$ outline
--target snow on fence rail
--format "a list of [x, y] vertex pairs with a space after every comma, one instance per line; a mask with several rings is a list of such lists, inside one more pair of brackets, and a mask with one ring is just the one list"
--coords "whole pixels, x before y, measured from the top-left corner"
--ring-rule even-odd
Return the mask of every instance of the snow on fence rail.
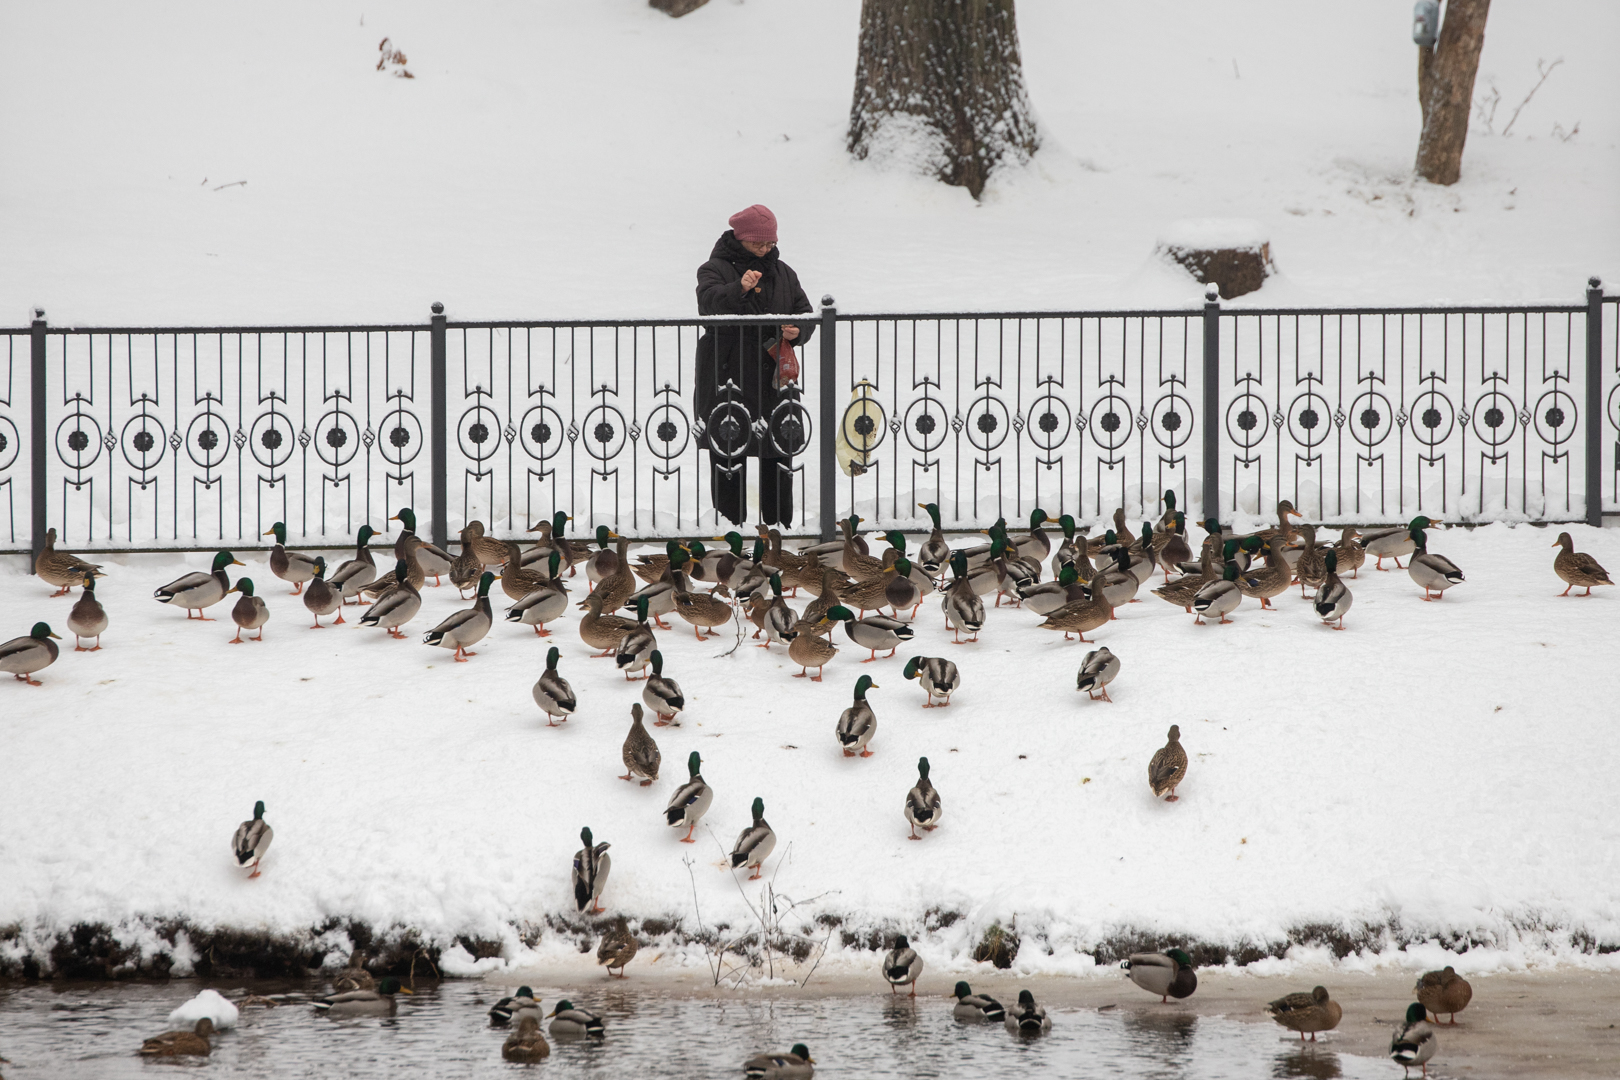
[[409, 504], [438, 542], [476, 518], [498, 535], [517, 536], [558, 509], [572, 515], [575, 535], [604, 524], [635, 538], [713, 533], [730, 527], [710, 503], [711, 474], [765, 448], [792, 476], [795, 532], [831, 535], [839, 518], [856, 512], [878, 528], [922, 526], [921, 502], [938, 503], [946, 528], [972, 529], [1040, 509], [1097, 522], [1119, 507], [1153, 517], [1161, 492], [1173, 490], [1191, 517], [1265, 512], [1286, 497], [1314, 521], [1402, 521], [1420, 512], [1453, 520], [1592, 521], [1620, 510], [1620, 297], [1605, 297], [1594, 278], [1584, 303], [1364, 309], [1223, 309], [1214, 296], [1199, 310], [840, 315], [830, 300], [799, 321], [820, 331], [800, 352], [801, 381], [783, 395], [730, 383], [699, 416], [693, 398], [697, 342], [707, 334], [756, 351], [780, 319], [450, 322], [439, 304], [424, 325], [135, 328], [50, 328], [41, 312], [29, 328], [0, 330], [0, 551], [37, 550], [50, 526], [67, 545], [94, 550], [256, 547], [273, 521], [285, 521], [291, 542], [339, 546]]

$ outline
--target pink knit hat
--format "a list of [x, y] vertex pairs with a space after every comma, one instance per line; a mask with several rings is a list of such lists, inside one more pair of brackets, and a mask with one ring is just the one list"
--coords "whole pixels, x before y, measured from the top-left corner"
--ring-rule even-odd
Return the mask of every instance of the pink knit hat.
[[755, 204], [731, 216], [728, 223], [739, 240], [756, 243], [775, 243], [777, 239], [777, 221], [775, 215], [766, 207], [760, 204]]

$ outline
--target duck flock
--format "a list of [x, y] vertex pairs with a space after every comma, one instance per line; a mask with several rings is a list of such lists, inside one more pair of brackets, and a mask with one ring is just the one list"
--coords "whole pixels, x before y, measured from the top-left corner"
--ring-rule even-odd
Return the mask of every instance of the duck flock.
[[[1039, 627], [1085, 642], [1160, 571], [1165, 581], [1150, 593], [1202, 622], [1227, 625], [1246, 599], [1269, 603], [1297, 583], [1319, 620], [1341, 631], [1354, 600], [1350, 584], [1368, 557], [1403, 568], [1429, 601], [1466, 580], [1459, 566], [1428, 549], [1427, 532], [1439, 523], [1421, 515], [1402, 527], [1363, 531], [1344, 526], [1337, 542], [1323, 543], [1289, 502], [1279, 503], [1275, 527], [1231, 536], [1212, 518], [1196, 557], [1173, 492], [1165, 492], [1163, 516], [1132, 534], [1121, 509], [1104, 535], [1093, 537], [1065, 514], [1052, 534], [1045, 511], [1034, 510], [1027, 531], [1010, 532], [1004, 519], [988, 529], [988, 542], [953, 547], [940, 528], [938, 506], [923, 504], [935, 527], [912, 556], [903, 532], [884, 533], [887, 549], [875, 555], [855, 516], [843, 521], [843, 540], [789, 551], [777, 530], [760, 526], [750, 553], [736, 531], [714, 541], [669, 541], [661, 551], [630, 557], [630, 540], [600, 525], [593, 544], [567, 539], [563, 512], [529, 530], [542, 534], [530, 547], [489, 536], [478, 521], [463, 528], [455, 557], [417, 536], [414, 512], [401, 508], [391, 567], [379, 568], [370, 525], [359, 528], [354, 556], [331, 569], [324, 557], [288, 549], [283, 523], [273, 525], [269, 569], [299, 595], [315, 630], [345, 622], [344, 608], [361, 609], [356, 623], [399, 637], [422, 612], [427, 578], [447, 579], [472, 601], [424, 633], [421, 641], [467, 663], [496, 620], [489, 593], [497, 581], [511, 602], [504, 617], [544, 638], [577, 606], [579, 638], [642, 687], [622, 750], [623, 780], [649, 785], [659, 778], [662, 756], [644, 717], [652, 711], [654, 727], [678, 726], [687, 701], [678, 682], [666, 673], [656, 634], [676, 616], [702, 641], [747, 618], [759, 648], [783, 647], [803, 678], [817, 681], [840, 652], [837, 628], [863, 664], [895, 655], [910, 640], [921, 603], [935, 593], [955, 642], [976, 640], [987, 624], [986, 601], [1040, 618]], [[272, 613], [250, 578], [229, 579], [234, 553], [219, 551], [209, 573], [189, 573], [154, 590], [154, 599], [198, 618], [233, 594], [234, 645], [261, 640]], [[94, 593], [105, 568], [56, 548], [54, 528], [33, 569], [61, 597], [81, 589], [65, 621], [79, 651], [96, 652], [112, 621]], [[1454, 1012], [1467, 1004], [1466, 982], [1449, 969], [1426, 975], [1390, 1052], [1402, 1065], [1423, 1065], [1434, 1052], [1434, 1037], [1422, 1010]], [[1185, 952], [1133, 955], [1125, 965], [1133, 981], [1167, 1000], [1191, 995], [1197, 981]], [[957, 983], [957, 1019], [1002, 1021], [1013, 1031], [1039, 1034], [1051, 1023], [1027, 990], [1012, 1009]], [[598, 914], [611, 867], [608, 847], [585, 828], [570, 871], [577, 910]], [[43, 620], [28, 635], [0, 644], [0, 669], [29, 684], [59, 658], [58, 637]], [[663, 820], [688, 843], [714, 800], [695, 750], [687, 759], [688, 779], [669, 800]], [[1271, 1015], [1302, 1037], [1337, 1026], [1340, 1007], [1319, 987], [1269, 1003]], [[878, 720], [865, 695], [878, 684], [861, 674], [833, 732], [844, 755], [870, 757]], [[902, 674], [923, 689], [926, 707], [949, 707], [964, 678], [950, 658], [918, 656], [904, 660]], [[913, 841], [941, 826], [944, 804], [924, 756], [901, 808]], [[565, 723], [580, 705], [552, 647], [531, 696], [550, 724]], [[777, 842], [758, 797], [728, 859], [758, 879]], [[1189, 765], [1177, 725], [1146, 766], [1152, 796], [1174, 802]], [[512, 1060], [537, 1060], [547, 1054], [537, 1004], [521, 990], [507, 1018], [520, 1021], [504, 1052]], [[1563, 533], [1551, 568], [1570, 590], [1612, 584], [1607, 572]], [[317, 1006], [334, 1015], [392, 1012], [397, 980], [346, 988]], [[232, 837], [235, 862], [256, 877], [273, 836], [261, 801]], [[1075, 688], [1105, 702], [1123, 663], [1104, 646], [1084, 654]], [[811, 1076], [814, 1064], [803, 1044], [745, 1064], [748, 1076]], [[638, 948], [622, 916], [602, 938], [598, 961], [621, 976]], [[882, 962], [889, 984], [914, 988], [923, 962], [902, 936]], [[602, 1019], [565, 1001], [553, 1013], [552, 1033], [602, 1037]], [[152, 1039], [150, 1054], [207, 1052], [207, 1033], [186, 1031]], [[576, 602], [568, 581], [582, 569], [589, 591]], [[811, 598], [802, 611], [788, 601], [802, 591]]]

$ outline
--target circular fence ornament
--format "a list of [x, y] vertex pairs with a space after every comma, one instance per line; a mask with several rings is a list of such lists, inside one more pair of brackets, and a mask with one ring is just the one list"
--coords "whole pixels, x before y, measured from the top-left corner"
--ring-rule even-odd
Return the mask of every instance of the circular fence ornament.
[[530, 407], [517, 425], [519, 444], [529, 456], [537, 460], [544, 461], [552, 457], [561, 449], [565, 434], [565, 426], [556, 410], [547, 404]]
[[255, 419], [249, 430], [245, 446], [256, 462], [262, 467], [273, 470], [282, 467], [289, 460], [296, 445], [296, 434], [289, 419], [285, 414], [277, 412], [266, 412]]
[[476, 471], [482, 471], [482, 464], [494, 456], [499, 447], [500, 418], [489, 406], [479, 403], [466, 410], [457, 424], [458, 444], [464, 456], [481, 467]]
[[97, 461], [103, 449], [101, 428], [94, 417], [77, 409], [61, 420], [56, 429], [55, 444], [58, 457], [66, 467], [80, 473]]
[[1266, 436], [1267, 407], [1262, 399], [1251, 391], [1246, 390], [1228, 403], [1225, 419], [1228, 437], [1236, 447], [1244, 451], [1244, 456], [1252, 456], [1251, 451], [1261, 444]]
[[8, 469], [16, 462], [19, 452], [18, 430], [15, 425], [8, 417], [0, 415], [0, 473]]
[[752, 420], [747, 408], [742, 403], [735, 401], [721, 401], [711, 411], [706, 427], [711, 454], [726, 459], [734, 459], [746, 456], [752, 433]]
[[396, 405], [395, 409], [384, 415], [379, 426], [377, 445], [384, 460], [397, 467], [401, 467], [413, 461], [421, 451], [423, 444], [422, 428], [417, 417], [401, 405]]
[[599, 461], [606, 462], [616, 457], [622, 450], [626, 441], [628, 425], [622, 413], [616, 406], [600, 403], [587, 412], [581, 423], [584, 445], [588, 453]]
[[1447, 398], [1433, 388], [1420, 393], [1414, 400], [1409, 415], [1409, 422], [1412, 435], [1420, 442], [1432, 449], [1445, 441], [1451, 433], [1455, 425], [1454, 409]]
[[943, 403], [936, 398], [924, 397], [913, 401], [904, 414], [901, 429], [909, 445], [920, 453], [929, 454], [937, 452], [944, 443], [947, 433], [951, 431], [950, 415]]
[[812, 427], [809, 413], [796, 397], [788, 397], [780, 401], [772, 413], [769, 426], [769, 437], [778, 454], [794, 458], [809, 449]]
[[185, 438], [185, 444], [188, 456], [200, 469], [209, 470], [217, 468], [225, 461], [230, 445], [228, 437], [229, 426], [218, 414], [209, 409], [195, 416], [188, 426]]
[[1052, 387], [1048, 383], [1044, 394], [1036, 398], [1028, 411], [1026, 425], [1030, 441], [1042, 451], [1048, 454], [1056, 452], [1066, 441], [1073, 426], [1073, 415], [1068, 405], [1052, 391]]
[[1290, 435], [1297, 444], [1306, 448], [1313, 449], [1324, 442], [1331, 430], [1331, 409], [1326, 400], [1313, 389], [1297, 396], [1288, 408], [1286, 421]]
[[1560, 388], [1545, 392], [1538, 400], [1533, 410], [1533, 421], [1538, 435], [1546, 442], [1556, 447], [1561, 446], [1572, 438], [1577, 430], [1578, 408], [1572, 396]]
[[1370, 449], [1382, 443], [1394, 426], [1394, 410], [1387, 398], [1377, 391], [1364, 391], [1353, 402], [1348, 419], [1348, 425], [1354, 438], [1364, 446]]
[[672, 401], [666, 399], [654, 408], [647, 416], [648, 447], [655, 456], [666, 462], [672, 461], [684, 452], [691, 438], [690, 423], [684, 411]]
[[1160, 397], [1151, 409], [1151, 430], [1156, 441], [1168, 450], [1177, 450], [1186, 445], [1190, 438], [1194, 427], [1194, 415], [1190, 401], [1173, 391]]
[[964, 430], [971, 445], [982, 453], [988, 454], [1001, 446], [1011, 428], [1009, 410], [999, 398], [986, 393], [971, 404], [966, 415]]
[[840, 424], [839, 438], [848, 450], [863, 466], [869, 464], [870, 456], [883, 441], [888, 431], [888, 419], [884, 407], [874, 395], [874, 387], [863, 378], [854, 388], [851, 401], [844, 411]]
[[339, 468], [349, 463], [360, 448], [359, 428], [353, 416], [341, 409], [332, 409], [317, 421], [310, 444], [315, 448], [318, 458], [329, 467]]

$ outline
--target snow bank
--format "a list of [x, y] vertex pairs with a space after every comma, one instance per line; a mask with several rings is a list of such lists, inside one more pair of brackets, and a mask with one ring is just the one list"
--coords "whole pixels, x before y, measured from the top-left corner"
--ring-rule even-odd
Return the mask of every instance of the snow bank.
[[1161, 246], [1186, 250], [1210, 250], [1223, 249], [1254, 250], [1269, 242], [1269, 231], [1257, 220], [1238, 218], [1196, 218], [1173, 222], [1160, 231], [1158, 241]]
[[234, 1027], [239, 1019], [239, 1011], [236, 1006], [215, 990], [205, 989], [189, 1000], [177, 1007], [169, 1014], [168, 1022], [176, 1027], [191, 1028], [204, 1016], [212, 1020], [216, 1028], [223, 1029]]

